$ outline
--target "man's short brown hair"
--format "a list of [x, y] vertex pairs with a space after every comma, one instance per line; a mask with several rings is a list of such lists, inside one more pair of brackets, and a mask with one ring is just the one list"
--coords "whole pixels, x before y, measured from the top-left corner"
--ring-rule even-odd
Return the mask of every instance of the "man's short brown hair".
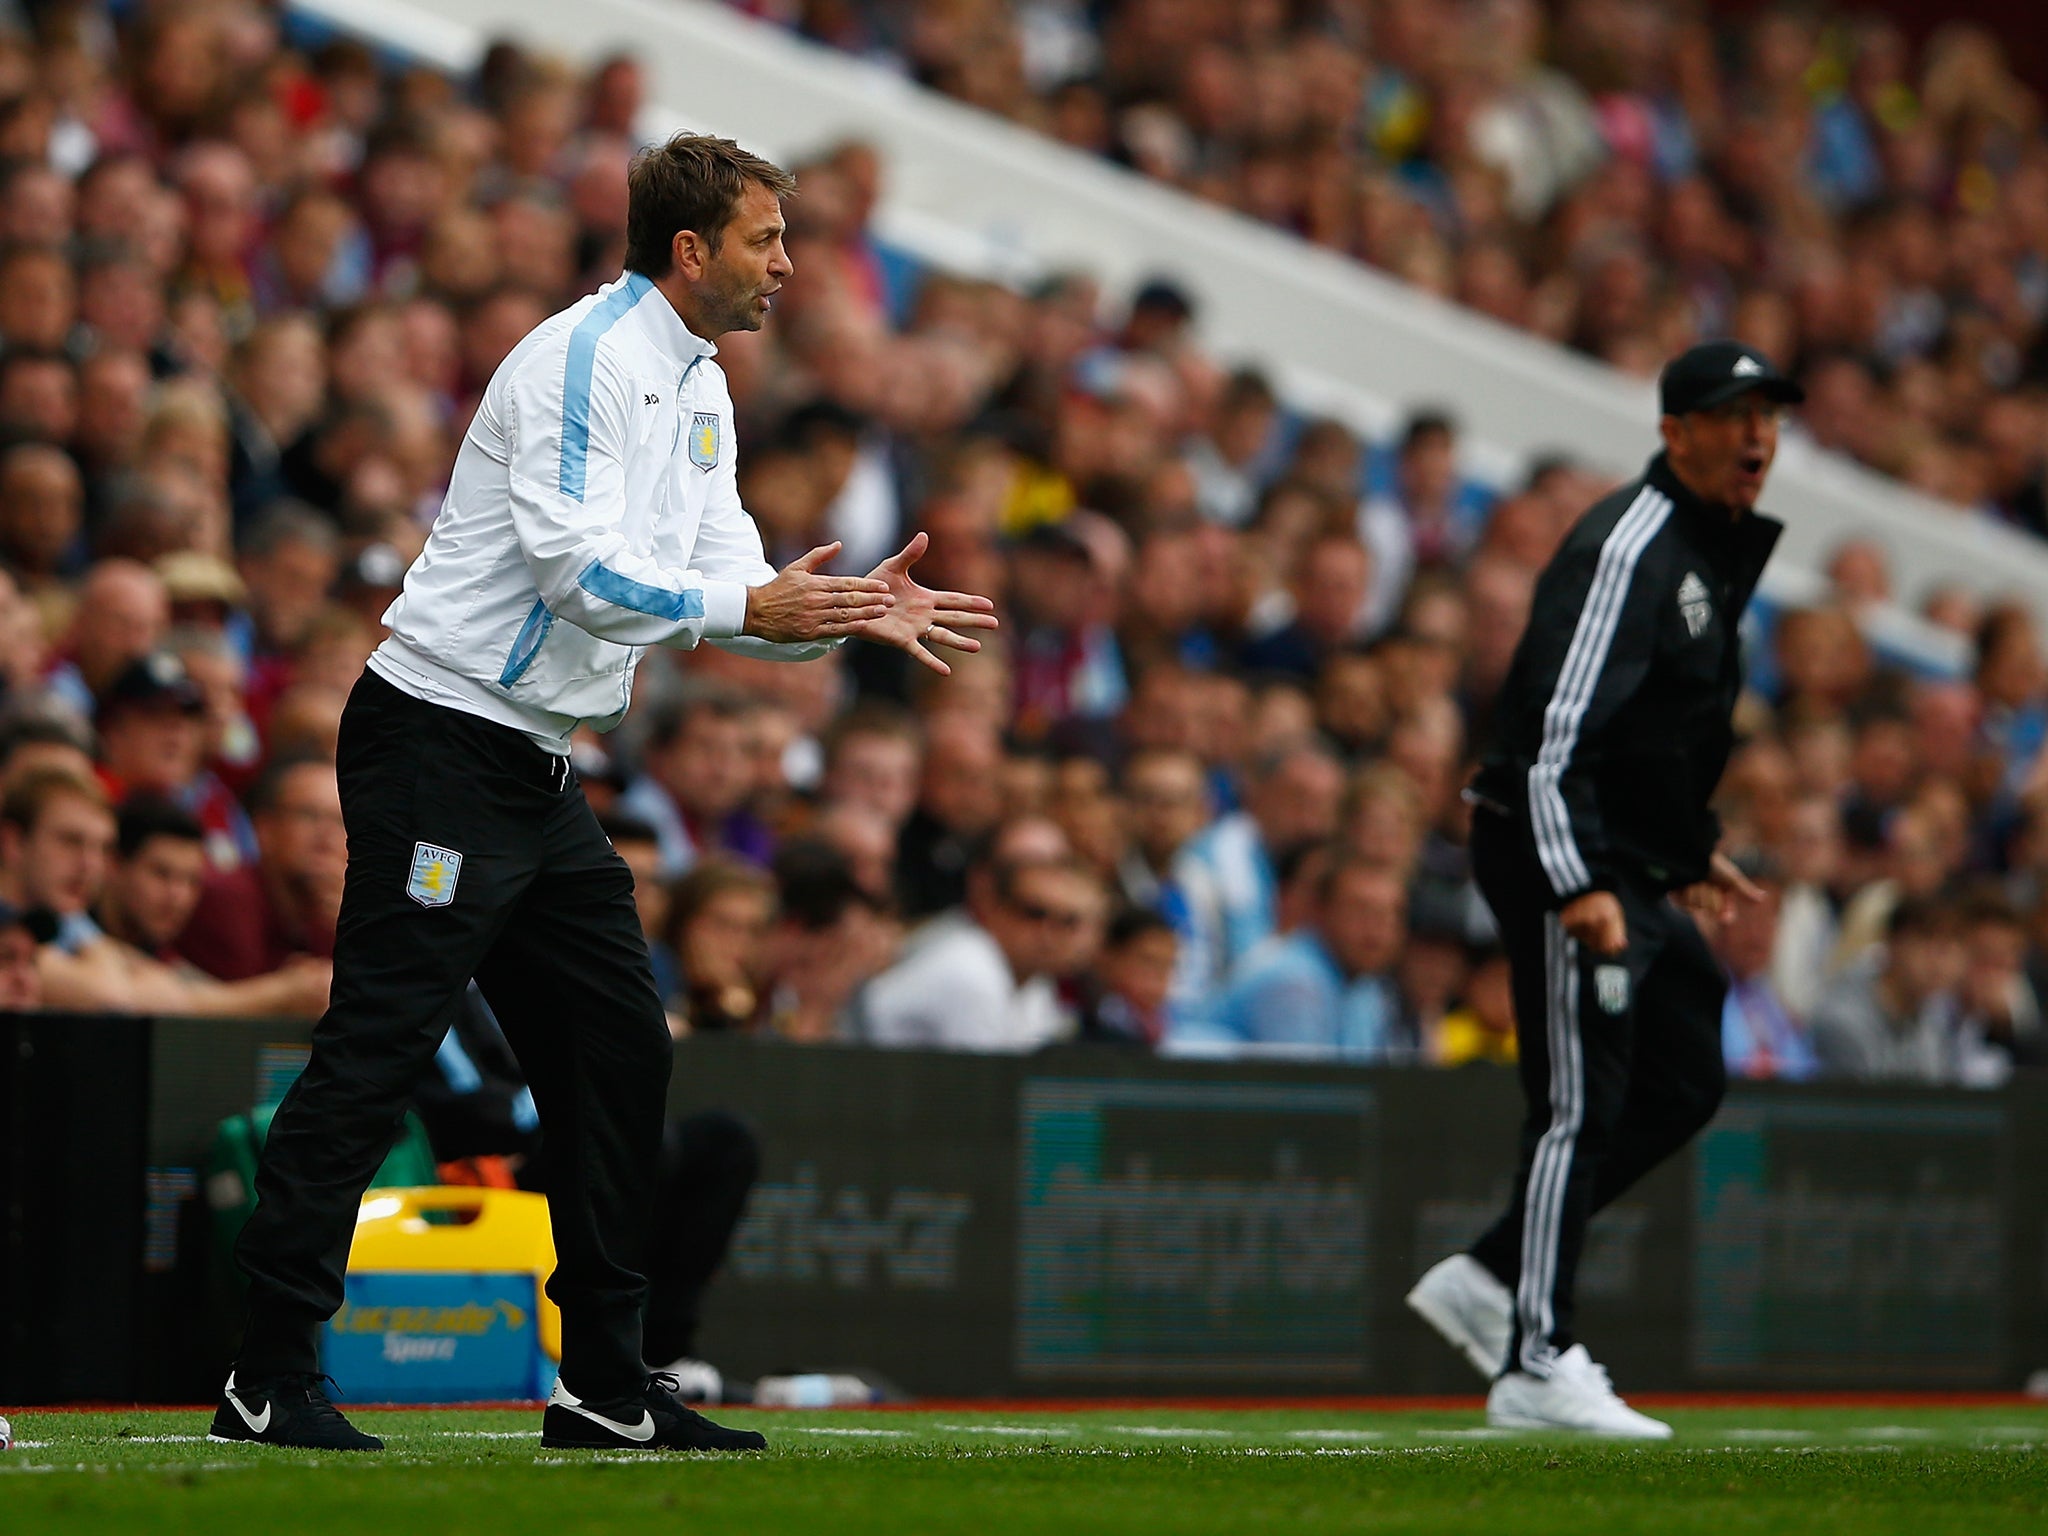
[[36, 770], [23, 776], [0, 800], [0, 822], [16, 827], [24, 835], [33, 833], [49, 806], [60, 799], [71, 798], [83, 801], [111, 815], [112, 811], [106, 792], [95, 780], [83, 778], [59, 766]]
[[702, 134], [678, 133], [665, 143], [640, 152], [629, 169], [629, 200], [625, 268], [653, 277], [665, 276], [673, 265], [673, 237], [681, 230], [694, 231], [715, 252], [748, 186], [759, 184], [783, 198], [795, 192], [795, 178], [782, 168], [741, 148], [732, 140]]

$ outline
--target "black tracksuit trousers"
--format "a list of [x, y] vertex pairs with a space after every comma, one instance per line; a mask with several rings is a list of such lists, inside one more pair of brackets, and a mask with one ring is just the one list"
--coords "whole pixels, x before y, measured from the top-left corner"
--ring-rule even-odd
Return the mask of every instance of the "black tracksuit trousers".
[[359, 1199], [393, 1141], [404, 1109], [473, 975], [497, 1016], [536, 1098], [546, 1143], [557, 1268], [546, 1289], [562, 1312], [563, 1380], [579, 1397], [600, 1402], [638, 1394], [641, 1387], [646, 1234], [661, 1146], [672, 1047], [635, 909], [631, 873], [601, 831], [569, 767], [515, 730], [407, 695], [368, 671], [354, 688], [342, 720], [337, 764], [349, 849], [329, 1008], [315, 1030], [310, 1061], [274, 1117], [256, 1179], [257, 1206], [237, 1244], [237, 1260], [251, 1281], [249, 1323], [237, 1368], [246, 1380], [316, 1369], [318, 1328], [339, 1307]]
[[1506, 1211], [1469, 1251], [1515, 1294], [1515, 1330], [1507, 1367], [1547, 1376], [1551, 1360], [1571, 1345], [1575, 1277], [1588, 1220], [1693, 1137], [1712, 1118], [1726, 1087], [1720, 1024], [1726, 984], [1691, 915], [1649, 889], [1620, 889], [1629, 942], [1620, 957], [1596, 956], [1565, 934], [1525, 826], [1484, 806], [1474, 813], [1472, 843], [1475, 875], [1500, 928], [1512, 975], [1521, 1078], [1527, 1105], [1513, 1196]]

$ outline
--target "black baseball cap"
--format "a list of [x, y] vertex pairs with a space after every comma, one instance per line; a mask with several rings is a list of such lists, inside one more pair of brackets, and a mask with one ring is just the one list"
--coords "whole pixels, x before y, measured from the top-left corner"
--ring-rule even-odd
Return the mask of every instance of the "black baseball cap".
[[1134, 295], [1131, 305], [1132, 312], [1154, 311], [1179, 320], [1191, 319], [1194, 314], [1194, 304], [1184, 289], [1168, 278], [1155, 277], [1145, 282]]
[[174, 708], [189, 714], [203, 713], [204, 697], [179, 658], [173, 653], [160, 651], [149, 654], [132, 663], [116, 676], [98, 701], [102, 716], [124, 709]]
[[1668, 363], [1660, 376], [1660, 398], [1663, 415], [1681, 415], [1712, 408], [1745, 393], [1757, 390], [1776, 403], [1797, 404], [1806, 398], [1802, 386], [1780, 371], [1763, 353], [1736, 341], [1716, 341], [1696, 345]]
[[1037, 523], [1014, 541], [1013, 549], [1036, 552], [1072, 558], [1084, 562], [1091, 562], [1093, 557], [1091, 548], [1079, 535], [1063, 521]]

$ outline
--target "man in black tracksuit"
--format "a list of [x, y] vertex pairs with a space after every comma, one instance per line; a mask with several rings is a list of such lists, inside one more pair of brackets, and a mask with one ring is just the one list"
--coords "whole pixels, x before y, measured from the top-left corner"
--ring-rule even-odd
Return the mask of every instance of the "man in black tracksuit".
[[[1779, 405], [1801, 399], [1799, 388], [1756, 353], [1728, 342], [1698, 346], [1668, 366], [1662, 384], [1665, 449], [1638, 479], [1598, 502], [1573, 528], [1537, 584], [1531, 616], [1502, 692], [1492, 740], [1472, 789], [1474, 871], [1497, 919], [1512, 967], [1522, 1079], [1528, 1104], [1513, 1200], [1462, 1263], [1477, 1262], [1513, 1298], [1504, 1352], [1496, 1334], [1486, 1351], [1501, 1373], [1488, 1403], [1494, 1422], [1660, 1438], [1668, 1429], [1624, 1406], [1571, 1335], [1573, 1284], [1587, 1219], [1687, 1141], [1711, 1118], [1725, 1087], [1719, 1028], [1725, 984], [1691, 914], [1717, 913], [1729, 896], [1756, 894], [1716, 849], [1720, 826], [1709, 804], [1734, 743], [1731, 715], [1743, 682], [1737, 626], [1782, 526], [1752, 511], [1775, 449]], [[1462, 1347], [1467, 1343], [1418, 1296], [1415, 1307]], [[1488, 1282], [1474, 1274], [1469, 1312]]]

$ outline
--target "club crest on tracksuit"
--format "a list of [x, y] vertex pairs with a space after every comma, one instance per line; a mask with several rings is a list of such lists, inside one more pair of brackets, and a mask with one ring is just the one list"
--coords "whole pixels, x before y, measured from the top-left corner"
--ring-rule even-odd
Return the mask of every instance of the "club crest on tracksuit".
[[1697, 639], [1706, 629], [1712, 618], [1712, 609], [1710, 595], [1705, 584], [1696, 572], [1688, 572], [1678, 588], [1677, 598], [1682, 616], [1691, 637]]
[[708, 472], [717, 465], [721, 448], [721, 428], [719, 415], [714, 412], [695, 412], [690, 426], [688, 450], [690, 461], [700, 469]]
[[423, 842], [416, 842], [407, 882], [407, 894], [420, 905], [431, 908], [450, 905], [454, 898], [464, 856], [458, 852]]
[[1627, 967], [1619, 964], [1602, 964], [1594, 970], [1595, 993], [1598, 1004], [1602, 1011], [1611, 1015], [1618, 1015], [1626, 1011], [1629, 1001], [1630, 979]]

